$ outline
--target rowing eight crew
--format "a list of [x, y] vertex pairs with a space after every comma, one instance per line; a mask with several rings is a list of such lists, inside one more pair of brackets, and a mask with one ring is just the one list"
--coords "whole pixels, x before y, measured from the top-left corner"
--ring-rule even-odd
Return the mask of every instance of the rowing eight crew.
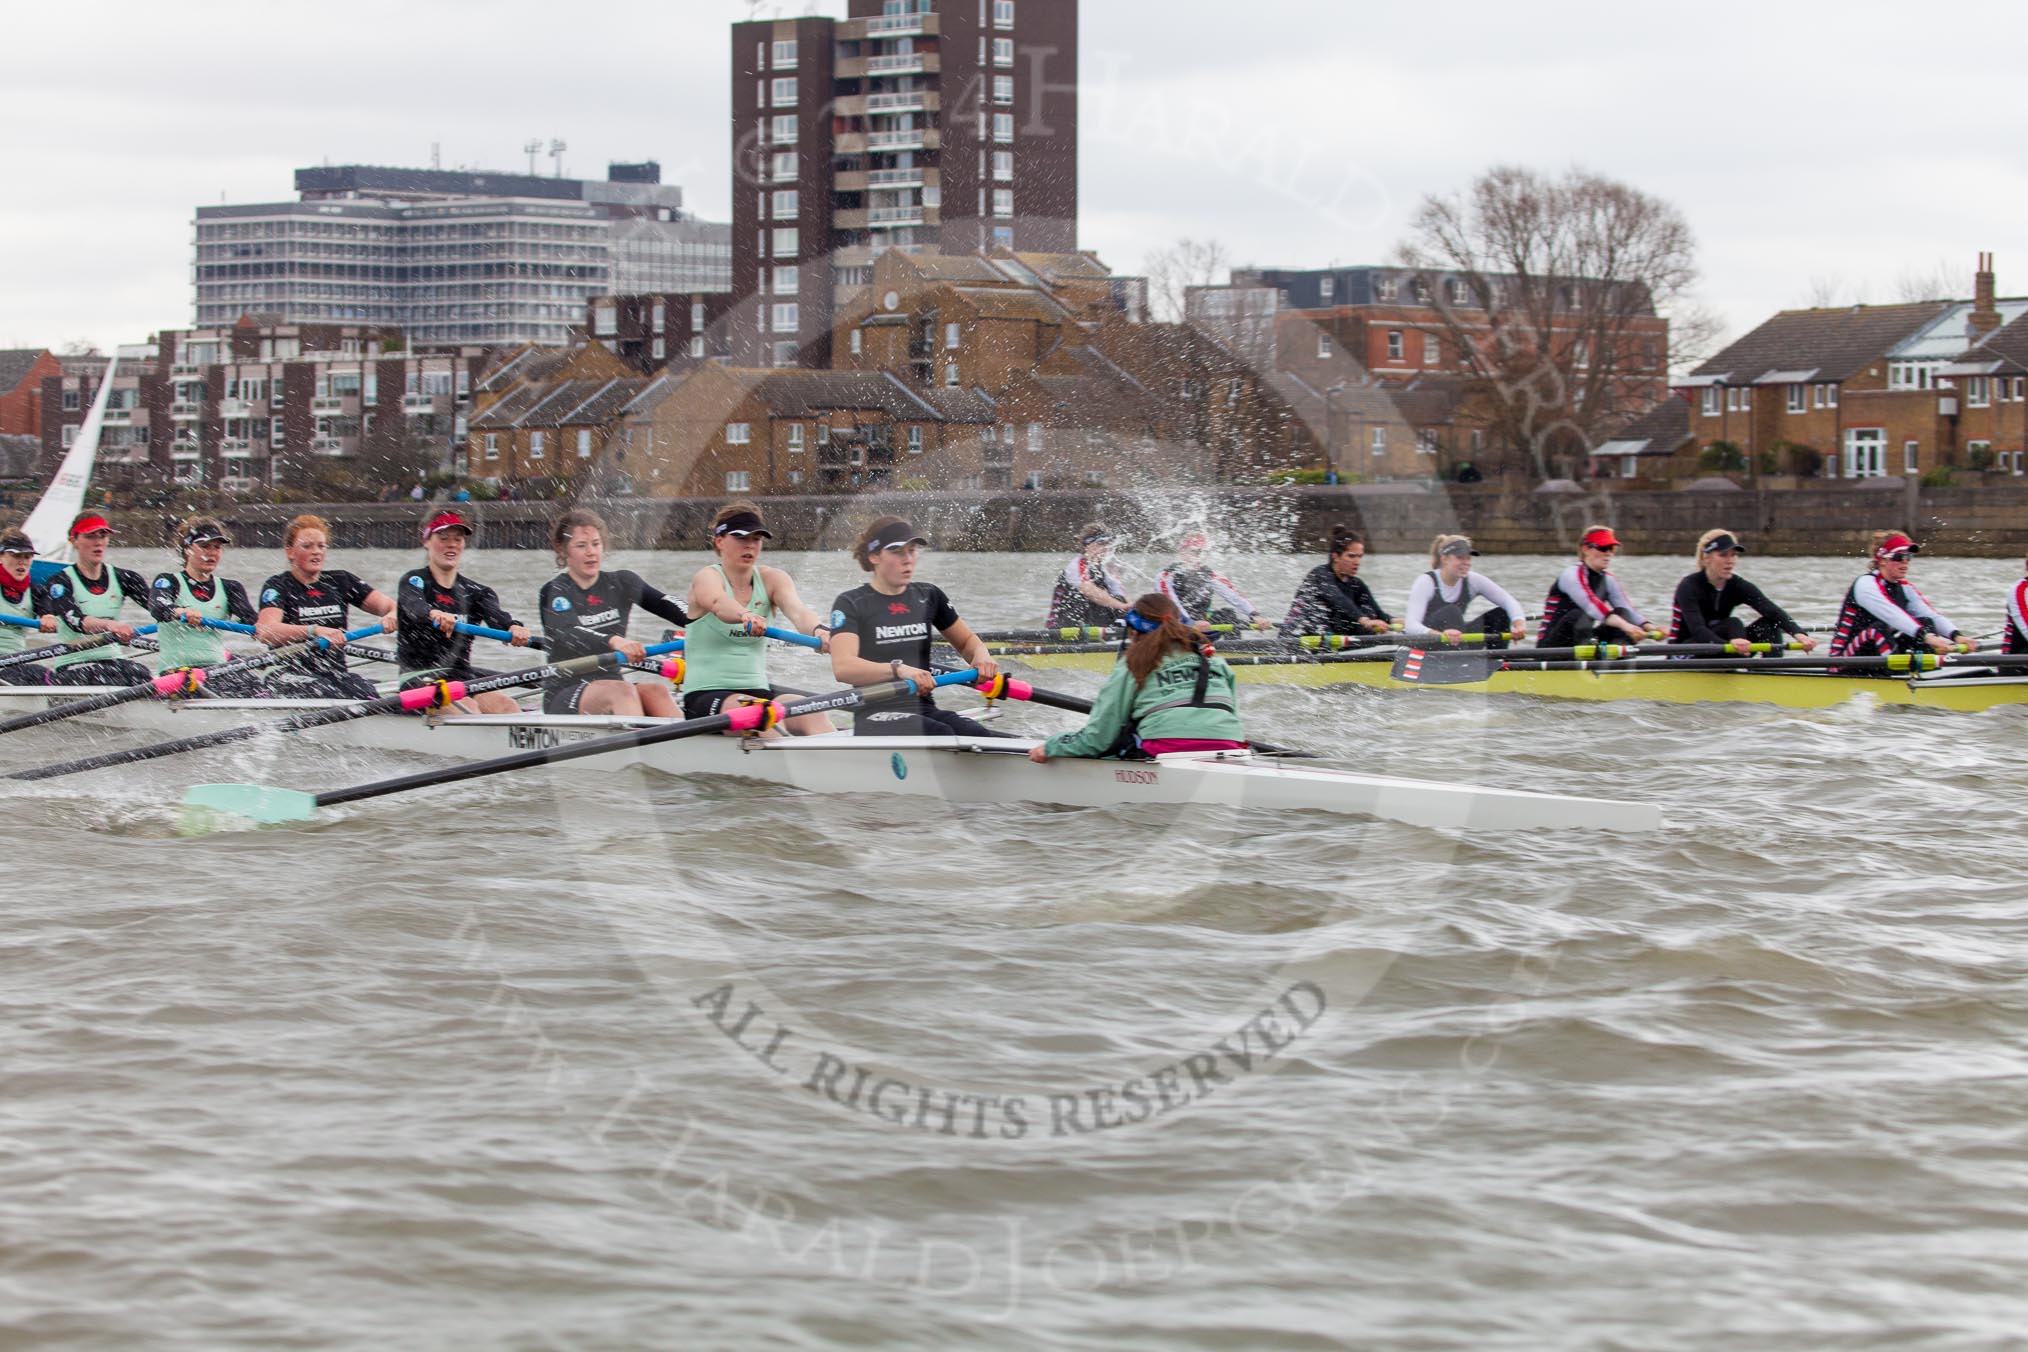
[[[1745, 547], [1734, 532], [1717, 528], [1701, 534], [1692, 551], [1697, 567], [1676, 586], [1665, 640], [1671, 644], [1729, 645], [1745, 655], [1757, 645], [1790, 645], [1813, 652], [1819, 640], [1736, 569]], [[1962, 645], [1961, 629], [1941, 614], [1907, 581], [1910, 559], [1922, 548], [1902, 532], [1881, 531], [1872, 536], [1871, 569], [1848, 586], [1829, 648], [1832, 656], [1868, 656], [1921, 649], [1949, 653]], [[1409, 638], [1479, 641], [1491, 649], [1526, 635], [1524, 610], [1509, 592], [1473, 569], [1478, 552], [1467, 535], [1444, 534], [1430, 545], [1430, 567], [1412, 585], [1400, 630]], [[1599, 641], [1643, 642], [1658, 634], [1611, 571], [1622, 544], [1610, 526], [1593, 525], [1581, 534], [1576, 557], [1553, 581], [1542, 606], [1540, 647], [1563, 648]], [[1358, 575], [1366, 550], [1359, 532], [1334, 525], [1326, 561], [1306, 574], [1279, 629], [1282, 635], [1388, 633], [1397, 626]], [[1268, 627], [1255, 606], [1208, 564], [1209, 536], [1193, 527], [1178, 542], [1178, 559], [1161, 572], [1158, 588], [1186, 626]], [[1111, 624], [1108, 614], [1126, 610], [1124, 593], [1111, 575], [1111, 533], [1095, 522], [1083, 532], [1083, 550], [1058, 579], [1047, 628]], [[2028, 652], [2028, 578], [2007, 596], [2006, 652]], [[1750, 623], [1734, 614], [1743, 609], [1755, 614]]]

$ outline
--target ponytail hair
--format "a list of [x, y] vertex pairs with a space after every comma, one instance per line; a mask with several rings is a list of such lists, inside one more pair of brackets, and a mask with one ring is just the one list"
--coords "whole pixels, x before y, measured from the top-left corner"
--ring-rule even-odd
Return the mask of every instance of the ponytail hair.
[[[1183, 625], [1179, 609], [1169, 597], [1158, 592], [1141, 595], [1133, 604], [1127, 623], [1137, 631], [1127, 646], [1125, 660], [1137, 690], [1172, 651], [1194, 651], [1200, 646], [1201, 637]], [[1133, 622], [1135, 617], [1153, 626], [1144, 630]]]
[[1362, 533], [1348, 525], [1343, 523], [1333, 523], [1328, 530], [1328, 553], [1333, 556], [1340, 554], [1354, 544], [1364, 545], [1365, 541]]

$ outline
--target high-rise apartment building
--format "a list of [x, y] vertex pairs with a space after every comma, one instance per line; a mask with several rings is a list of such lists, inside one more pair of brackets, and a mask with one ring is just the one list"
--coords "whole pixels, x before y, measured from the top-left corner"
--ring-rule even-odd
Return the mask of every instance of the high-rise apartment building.
[[839, 297], [868, 283], [874, 256], [893, 246], [912, 252], [970, 253], [993, 248], [1060, 254], [1076, 250], [1078, 0], [851, 0], [847, 19], [805, 18], [739, 23], [732, 28], [732, 124], [735, 172], [732, 233], [733, 351], [741, 363], [781, 366], [829, 364], [832, 314]]
[[197, 208], [195, 223], [195, 322], [198, 327], [225, 326], [250, 313], [272, 323], [348, 323], [402, 329], [416, 345], [563, 343], [592, 295], [645, 291], [725, 290], [731, 283], [728, 226], [697, 221], [683, 212], [681, 187], [661, 184], [658, 164], [613, 165], [607, 181], [357, 166], [297, 170], [298, 202]]

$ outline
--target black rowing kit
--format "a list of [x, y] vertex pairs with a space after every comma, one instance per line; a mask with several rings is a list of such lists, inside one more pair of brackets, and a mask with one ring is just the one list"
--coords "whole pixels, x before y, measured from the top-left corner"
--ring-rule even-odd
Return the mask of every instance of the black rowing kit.
[[[566, 570], [548, 581], [539, 592], [539, 604], [548, 662], [560, 662], [611, 651], [610, 639], [627, 634], [632, 610], [637, 606], [678, 627], [688, 627], [689, 619], [680, 604], [630, 570], [602, 571], [588, 587], [580, 587]], [[554, 677], [544, 683], [544, 713], [576, 714], [586, 686], [591, 681], [625, 679], [617, 669], [603, 666], [588, 674]]]
[[[280, 623], [350, 631], [350, 608], [362, 605], [375, 589], [354, 574], [343, 570], [325, 570], [312, 582], [303, 582], [291, 572], [277, 574], [264, 581], [258, 600], [259, 608], [279, 610]], [[373, 699], [379, 693], [371, 681], [350, 672], [342, 646], [314, 649], [294, 658], [268, 678], [270, 687], [278, 695], [294, 698]]]
[[[931, 651], [935, 633], [958, 624], [960, 617], [944, 592], [933, 584], [912, 582], [898, 595], [883, 594], [867, 583], [837, 596], [829, 623], [835, 633], [858, 636], [860, 657], [884, 665], [898, 661], [908, 668], [931, 670]], [[907, 696], [862, 706], [854, 716], [854, 735], [905, 736], [996, 736], [986, 728], [961, 715], [938, 708], [929, 695]]]
[[[1702, 568], [1685, 576], [1679, 583], [1674, 596], [1671, 624], [1666, 642], [1672, 644], [1722, 644], [1741, 637], [1756, 643], [1781, 644], [1789, 634], [1804, 633], [1802, 626], [1762, 593], [1755, 584], [1736, 576], [1728, 579], [1722, 588], [1713, 586]], [[1734, 610], [1742, 606], [1755, 612], [1757, 619], [1749, 625], [1733, 615]]]
[[459, 574], [449, 587], [437, 582], [429, 567], [414, 568], [402, 576], [396, 588], [398, 622], [397, 660], [405, 685], [438, 680], [467, 681], [476, 677], [469, 660], [475, 636], [457, 633], [447, 636], [430, 620], [429, 611], [450, 613], [465, 623], [506, 630], [517, 623], [503, 607], [493, 589]]

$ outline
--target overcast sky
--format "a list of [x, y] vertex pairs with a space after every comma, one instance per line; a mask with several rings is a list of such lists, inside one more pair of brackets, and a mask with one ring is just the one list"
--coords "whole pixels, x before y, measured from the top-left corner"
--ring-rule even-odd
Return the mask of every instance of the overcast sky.
[[[1902, 277], [1949, 266], [1967, 293], [1976, 252], [1997, 251], [2002, 294], [2028, 293], [2028, 102], [2012, 96], [2013, 56], [2027, 27], [2018, 0], [1968, 0], [1936, 11], [1858, 0], [1647, 6], [1547, 0], [1431, 6], [1336, 0], [1084, 0], [1081, 242], [1123, 273], [1178, 236], [1216, 237], [1239, 262], [1304, 267], [1384, 261], [1422, 194], [1455, 189], [1493, 162], [1600, 170], [1677, 203], [1699, 235], [1704, 298], [1738, 334], [1831, 278], [1841, 299], [1894, 300]], [[519, 147], [532, 136], [567, 140], [566, 173], [597, 178], [609, 160], [656, 158], [706, 217], [729, 216], [728, 24], [756, 8], [740, 0], [608, 0], [584, 5], [505, 0], [354, 0], [344, 5], [245, 0], [99, 0], [85, 7], [12, 6], [0, 108], [0, 347], [129, 342], [190, 321], [190, 219], [197, 204], [288, 200], [294, 167], [325, 162], [427, 166], [434, 141], [446, 167], [527, 168]], [[789, 1], [763, 11], [843, 15], [845, 5]]]

